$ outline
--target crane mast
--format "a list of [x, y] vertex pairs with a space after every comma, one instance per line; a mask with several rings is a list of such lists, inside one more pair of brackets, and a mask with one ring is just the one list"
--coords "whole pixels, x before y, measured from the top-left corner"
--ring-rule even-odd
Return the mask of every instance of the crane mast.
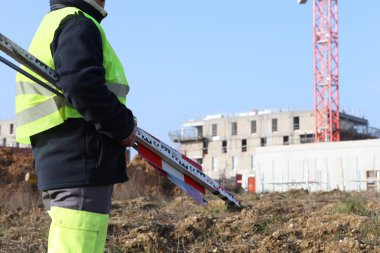
[[[339, 102], [339, 73], [338, 50], [338, 0], [313, 0], [313, 18], [314, 40], [314, 105], [315, 127], [315, 142], [321, 142], [340, 141]], [[298, 3], [304, 4], [308, 0], [298, 0]]]

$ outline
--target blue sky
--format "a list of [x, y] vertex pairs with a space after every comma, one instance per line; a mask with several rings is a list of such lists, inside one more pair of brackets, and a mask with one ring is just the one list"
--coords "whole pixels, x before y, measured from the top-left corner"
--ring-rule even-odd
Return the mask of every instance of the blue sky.
[[[164, 0], [109, 1], [105, 4], [109, 15], [102, 23], [109, 39], [124, 65], [131, 88], [127, 103], [137, 116], [141, 127], [152, 134], [170, 144], [168, 133], [181, 127], [183, 122], [193, 118], [201, 118], [210, 114], [225, 114], [247, 112], [253, 109], [288, 108], [296, 110], [313, 109], [314, 104], [313, 77], [313, 55], [312, 0], [305, 5], [297, 5], [296, 0], [266, 1], [240, 0], [191, 0], [186, 1]], [[347, 112], [365, 116], [372, 126], [380, 128], [380, 73], [379, 69], [380, 45], [379, 20], [380, 1], [376, 0], [339, 1], [339, 39], [340, 105]], [[0, 31], [26, 49], [42, 17], [49, 10], [48, 1], [27, 1], [13, 0], [2, 3], [2, 14], [0, 18]], [[0, 63], [0, 119], [14, 119], [14, 82], [15, 72]]]

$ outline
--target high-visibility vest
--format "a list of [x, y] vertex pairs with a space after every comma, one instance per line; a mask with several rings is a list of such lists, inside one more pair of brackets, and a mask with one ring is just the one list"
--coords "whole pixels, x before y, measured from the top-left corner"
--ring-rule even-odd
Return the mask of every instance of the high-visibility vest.
[[[56, 95], [42, 87], [23, 75], [18, 73], [16, 77], [16, 99], [15, 103], [16, 109], [16, 141], [20, 143], [30, 144], [30, 136], [37, 134], [63, 123], [67, 118], [80, 118], [82, 117], [78, 111], [70, 105], [65, 98]], [[101, 33], [103, 50], [103, 65], [105, 69], [105, 78], [107, 87], [118, 97], [119, 101], [125, 105], [127, 95], [129, 88], [122, 64], [109, 43], [103, 30], [99, 23], [93, 18], [79, 9], [74, 7], [67, 7], [53, 11], [47, 14], [42, 21], [33, 39], [29, 48], [29, 52], [50, 67], [55, 70], [53, 55], [51, 54], [50, 45], [54, 38], [54, 34], [62, 20], [69, 15], [81, 12], [95, 23]], [[25, 70], [44, 81], [44, 79], [36, 74], [24, 68]]]

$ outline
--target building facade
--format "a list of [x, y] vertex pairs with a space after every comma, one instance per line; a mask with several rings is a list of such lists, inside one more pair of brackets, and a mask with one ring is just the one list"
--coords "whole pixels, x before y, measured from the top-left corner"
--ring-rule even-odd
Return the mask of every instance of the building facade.
[[[207, 116], [201, 120], [190, 120], [184, 123], [181, 130], [169, 133], [172, 140], [181, 144], [182, 152], [190, 158], [201, 164], [207, 174], [213, 178], [218, 180], [235, 178], [238, 174], [242, 176], [241, 187], [247, 187], [247, 177], [257, 177], [257, 151], [267, 147], [281, 146], [285, 147], [289, 146], [314, 143], [314, 110], [296, 111], [278, 111], [265, 110], [231, 115], [211, 115]], [[366, 119], [349, 115], [342, 113], [341, 122], [341, 135], [343, 140], [374, 138], [377, 136], [368, 135], [365, 131], [360, 132], [358, 129], [364, 129], [369, 124]]]
[[[310, 191], [329, 191], [335, 189], [339, 189], [343, 191], [371, 191], [380, 192], [380, 139], [370, 139], [368, 140], [362, 140], [320, 143], [311, 143], [302, 145], [276, 146], [261, 148], [257, 148], [255, 156], [254, 168], [256, 183], [256, 191], [261, 192], [286, 191], [290, 189], [299, 188], [307, 189]], [[246, 182], [245, 177], [242, 182]]]
[[2, 120], [4, 121], [0, 121], [0, 146], [7, 147], [24, 147], [22, 148], [30, 147], [30, 145], [20, 144], [16, 142], [16, 125], [14, 120]]

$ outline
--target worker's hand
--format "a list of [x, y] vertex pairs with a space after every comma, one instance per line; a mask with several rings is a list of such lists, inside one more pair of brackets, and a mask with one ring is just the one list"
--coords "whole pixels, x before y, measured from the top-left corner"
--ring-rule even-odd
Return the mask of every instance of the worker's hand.
[[127, 138], [120, 140], [119, 139], [119, 144], [126, 147], [130, 147], [134, 145], [136, 140], [136, 134], [137, 128], [136, 123], [132, 132]]

